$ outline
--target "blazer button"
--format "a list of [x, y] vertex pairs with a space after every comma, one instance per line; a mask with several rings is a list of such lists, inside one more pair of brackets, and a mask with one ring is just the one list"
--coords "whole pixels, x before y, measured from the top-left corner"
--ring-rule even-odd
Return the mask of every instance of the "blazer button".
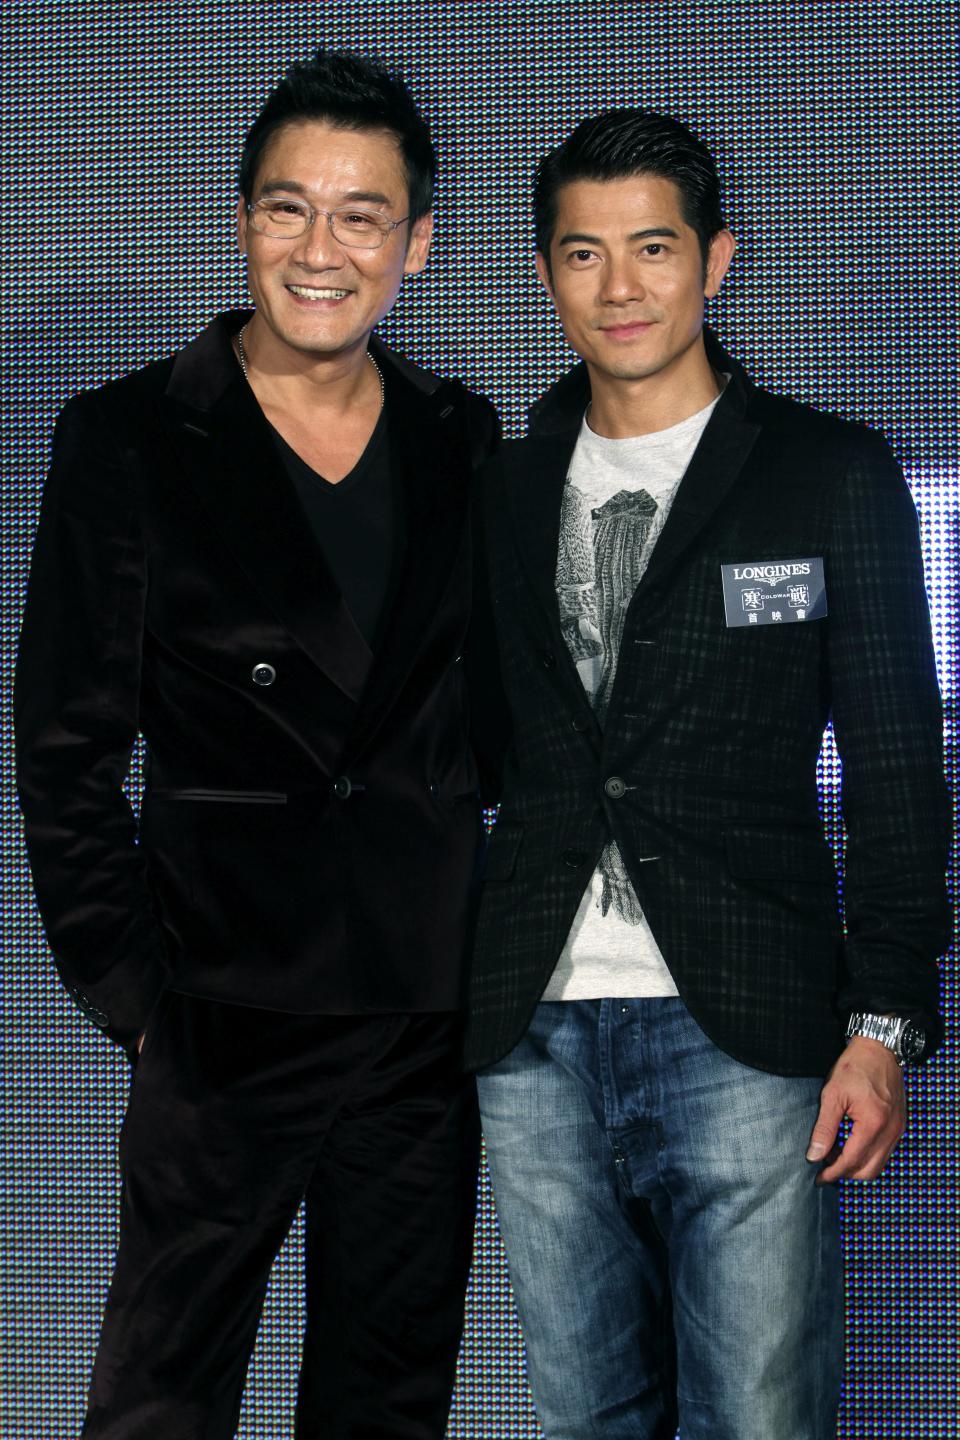
[[578, 715], [571, 722], [571, 726], [574, 731], [579, 734], [586, 733], [590, 728], [591, 722], [586, 716]]
[[337, 798], [346, 799], [352, 794], [353, 786], [349, 778], [345, 776], [340, 776], [335, 779], [332, 785], [332, 792]]
[[259, 686], [265, 687], [273, 684], [276, 678], [277, 671], [270, 663], [262, 662], [254, 666], [251, 673], [251, 677], [254, 683]]
[[430, 782], [429, 789], [429, 793], [433, 799], [438, 800], [441, 793], [439, 784], [435, 780]]
[[553, 670], [556, 666], [556, 658], [552, 651], [546, 650], [542, 650], [539, 656], [542, 667], [547, 670]]
[[565, 849], [561, 854], [561, 860], [566, 867], [573, 869], [577, 869], [581, 867], [586, 859], [585, 853], [579, 850], [573, 849]]
[[623, 779], [618, 776], [611, 776], [605, 783], [604, 788], [606, 795], [612, 799], [619, 799], [625, 794], [627, 787]]

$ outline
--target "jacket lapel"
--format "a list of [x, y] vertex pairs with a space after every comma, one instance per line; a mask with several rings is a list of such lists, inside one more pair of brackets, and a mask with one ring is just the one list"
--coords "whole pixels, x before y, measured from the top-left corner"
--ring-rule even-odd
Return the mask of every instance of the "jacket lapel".
[[224, 542], [285, 628], [337, 686], [352, 700], [360, 699], [372, 662], [371, 652], [351, 616], [303, 514], [296, 492], [277, 454], [268, 423], [243, 377], [232, 350], [230, 336], [243, 320], [242, 312], [220, 317], [178, 355], [166, 393], [175, 442], [187, 474]]
[[[469, 566], [469, 555], [464, 548], [471, 467], [456, 387], [448, 383], [430, 381], [419, 371], [414, 381], [403, 362], [384, 365], [385, 351], [374, 345], [387, 385], [390, 462], [398, 477], [402, 496], [405, 543], [398, 581], [344, 759], [352, 760], [380, 728], [401, 692], [408, 675], [432, 634], [447, 620], [465, 629], [468, 600], [444, 612], [443, 599], [457, 568]], [[469, 597], [469, 577], [465, 578], [465, 595]]]
[[[643, 603], [644, 597], [672, 572], [683, 555], [716, 512], [735, 483], [760, 431], [758, 425], [746, 419], [751, 385], [741, 366], [728, 355], [710, 329], [705, 327], [704, 338], [708, 358], [715, 371], [731, 376], [680, 484], [667, 519], [630, 608]], [[591, 394], [586, 368], [582, 363], [566, 374], [531, 410], [529, 454], [555, 466], [554, 476], [561, 490], [582, 416]], [[561, 496], [558, 492], [550, 513], [551, 529], [548, 537], [540, 537], [537, 589], [543, 594], [545, 540], [553, 546], [552, 564], [555, 568]], [[553, 452], [540, 448], [545, 444], [553, 444]]]
[[563, 492], [582, 417], [580, 410], [572, 426], [548, 435], [532, 437], [506, 449], [507, 459], [507, 488], [512, 511], [512, 528], [520, 560], [545, 622], [550, 651], [558, 665], [558, 673], [580, 710], [585, 732], [598, 742], [600, 735], [599, 725], [562, 632], [556, 584], [559, 534]]
[[[512, 500], [518, 547], [530, 584], [545, 615], [561, 669], [575, 682], [578, 695], [584, 693], [561, 632], [555, 580], [563, 487], [591, 390], [585, 365], [579, 365], [566, 374], [530, 411], [530, 436], [516, 448], [508, 486]], [[628, 627], [650, 593], [660, 584], [667, 581], [686, 552], [717, 511], [736, 482], [756, 440], [760, 427], [746, 418], [751, 385], [742, 369], [722, 348], [710, 330], [705, 330], [706, 351], [715, 370], [731, 376], [683, 477], [645, 573], [631, 601], [625, 623]]]
[[505, 447], [509, 496], [513, 514], [513, 524], [520, 560], [532, 588], [554, 632], [559, 635], [559, 615], [556, 585], [556, 573], [562, 500], [567, 474], [579, 431], [580, 416], [575, 426], [563, 431], [545, 436], [533, 436], [515, 446]]
[[756, 440], [760, 427], [744, 418], [745, 396], [732, 376], [705, 429], [676, 493], [662, 532], [656, 542], [646, 571], [635, 593], [634, 602], [642, 606], [645, 596], [673, 572], [685, 552], [693, 543], [722, 504], [737, 480]]

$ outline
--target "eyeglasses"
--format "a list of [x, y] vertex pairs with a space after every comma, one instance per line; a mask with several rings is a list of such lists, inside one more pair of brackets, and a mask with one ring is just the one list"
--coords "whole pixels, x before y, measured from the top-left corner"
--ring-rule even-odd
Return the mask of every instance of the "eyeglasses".
[[246, 206], [252, 228], [266, 236], [283, 239], [297, 238], [308, 231], [320, 215], [325, 217], [331, 234], [338, 243], [349, 248], [380, 248], [393, 231], [408, 220], [409, 216], [393, 222], [380, 214], [344, 206], [331, 211], [317, 210], [304, 200], [273, 196], [260, 199]]

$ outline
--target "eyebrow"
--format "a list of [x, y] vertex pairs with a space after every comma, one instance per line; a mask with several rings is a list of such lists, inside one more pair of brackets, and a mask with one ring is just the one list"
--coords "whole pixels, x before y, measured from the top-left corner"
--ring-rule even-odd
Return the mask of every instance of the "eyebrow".
[[[635, 241], [659, 236], [680, 239], [679, 232], [669, 227], [664, 226], [644, 229], [633, 232], [626, 238], [630, 241]], [[569, 232], [558, 239], [557, 244], [561, 246], [572, 244], [589, 244], [594, 245], [603, 243], [601, 237], [577, 232]]]
[[[393, 201], [381, 192], [361, 190], [347, 191], [341, 198], [341, 203], [365, 202], [373, 204], [390, 205]], [[308, 192], [306, 187], [295, 181], [283, 179], [270, 179], [259, 188], [262, 195], [284, 191], [306, 196]]]

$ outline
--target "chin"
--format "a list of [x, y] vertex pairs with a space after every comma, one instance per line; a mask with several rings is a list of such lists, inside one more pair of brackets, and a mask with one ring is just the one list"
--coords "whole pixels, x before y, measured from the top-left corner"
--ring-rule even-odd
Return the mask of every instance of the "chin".
[[647, 378], [656, 373], [663, 367], [658, 363], [652, 363], [648, 360], [643, 361], [637, 360], [632, 362], [625, 358], [617, 363], [605, 367], [607, 373], [611, 378], [637, 381]]
[[349, 348], [356, 343], [356, 337], [351, 335], [339, 335], [306, 329], [299, 332], [289, 332], [285, 338], [290, 345], [303, 351], [319, 354], [333, 353]]

